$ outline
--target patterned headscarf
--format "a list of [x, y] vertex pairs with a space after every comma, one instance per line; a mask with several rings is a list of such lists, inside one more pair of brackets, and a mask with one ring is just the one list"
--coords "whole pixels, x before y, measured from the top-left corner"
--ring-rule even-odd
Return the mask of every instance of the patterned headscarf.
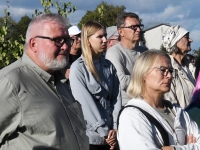
[[165, 32], [162, 37], [162, 41], [163, 45], [169, 53], [173, 52], [172, 46], [174, 46], [184, 35], [188, 33], [188, 31], [178, 25], [174, 26], [172, 26], [168, 28]]

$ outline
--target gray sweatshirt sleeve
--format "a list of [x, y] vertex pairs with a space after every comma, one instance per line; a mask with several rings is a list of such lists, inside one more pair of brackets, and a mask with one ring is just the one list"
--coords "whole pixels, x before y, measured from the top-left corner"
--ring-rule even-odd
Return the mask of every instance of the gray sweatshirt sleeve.
[[107, 59], [112, 62], [112, 63], [115, 67], [116, 68], [118, 77], [120, 82], [121, 88], [122, 90], [126, 91], [127, 88], [130, 82], [131, 76], [132, 75], [127, 75], [125, 69], [126, 71], [126, 66], [124, 66], [124, 62], [122, 54], [117, 50], [119, 49], [112, 49], [112, 47], [107, 51], [106, 55], [106, 59]]

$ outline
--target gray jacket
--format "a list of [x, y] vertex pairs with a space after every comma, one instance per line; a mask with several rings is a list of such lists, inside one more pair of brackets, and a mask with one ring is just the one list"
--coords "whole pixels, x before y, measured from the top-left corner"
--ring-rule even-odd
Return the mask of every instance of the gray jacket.
[[85, 120], [87, 125], [87, 130], [86, 134], [88, 135], [90, 144], [101, 145], [105, 144], [104, 136], [108, 135], [109, 130], [116, 129], [116, 125], [117, 117], [118, 113], [121, 108], [121, 94], [119, 82], [114, 66], [107, 60], [103, 56], [98, 60], [95, 61], [94, 64], [101, 78], [101, 81], [97, 81], [88, 69], [85, 63], [83, 56], [81, 56], [73, 63], [70, 69], [70, 73], [69, 77], [72, 93], [77, 101], [81, 103]]
[[175, 70], [173, 73], [173, 80], [172, 78], [171, 88], [169, 92], [165, 94], [165, 99], [169, 100], [173, 103], [180, 105], [183, 109], [189, 104], [192, 96], [192, 93], [194, 89], [195, 84], [194, 71], [194, 66], [186, 60], [185, 61], [186, 64], [189, 69], [189, 73], [193, 76], [193, 82], [190, 81], [187, 75], [183, 69], [180, 66], [174, 59], [171, 55], [170, 55], [172, 66]]
[[37, 150], [41, 149], [64, 150], [85, 150], [89, 149], [89, 143], [85, 131], [86, 129], [80, 104], [76, 102], [64, 83], [65, 79], [61, 77], [61, 73], [57, 72], [52, 76], [40, 68], [25, 54], [24, 54], [22, 58], [0, 71], [0, 147], [1, 150]]

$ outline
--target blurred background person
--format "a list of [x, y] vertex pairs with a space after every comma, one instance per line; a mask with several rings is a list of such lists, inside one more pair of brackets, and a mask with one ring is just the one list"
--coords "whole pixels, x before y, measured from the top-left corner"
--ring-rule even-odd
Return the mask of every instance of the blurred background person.
[[189, 105], [196, 81], [195, 80], [194, 74], [195, 68], [194, 70], [194, 65], [190, 65], [191, 63], [189, 60], [184, 57], [191, 49], [190, 45], [192, 41], [193, 40], [189, 38], [189, 32], [185, 29], [181, 27], [179, 25], [173, 26], [172, 26], [164, 32], [162, 40], [163, 44], [170, 56], [172, 64], [172, 66], [175, 70], [173, 74], [173, 78], [171, 86], [170, 92], [169, 92], [165, 94], [165, 98], [173, 103], [175, 103], [179, 105], [184, 109], [185, 107]]
[[[119, 118], [119, 123], [117, 136], [120, 148], [120, 150], [131, 150], [135, 149], [140, 150], [154, 149], [171, 150], [177, 149], [178, 150], [183, 150], [200, 149], [200, 131], [196, 123], [192, 120], [191, 120], [186, 112], [178, 106], [165, 99], [164, 98], [164, 94], [170, 90], [170, 86], [172, 79], [173, 67], [172, 69], [171, 61], [169, 55], [161, 51], [157, 50], [150, 50], [143, 53], [137, 58], [132, 74], [130, 83], [127, 90], [129, 96], [132, 98], [125, 107], [121, 114]], [[154, 123], [148, 119], [141, 110], [142, 110], [152, 115], [153, 118], [157, 120], [166, 133], [163, 135]], [[135, 106], [139, 108], [130, 107], [127, 106]]]
[[99, 150], [101, 149], [106, 150], [113, 149], [117, 146], [116, 133], [116, 124], [118, 113], [121, 108], [121, 92], [118, 78], [116, 73], [116, 69], [110, 61], [106, 60], [102, 54], [106, 47], [106, 31], [104, 26], [99, 23], [95, 21], [88, 21], [83, 27], [81, 32], [82, 50], [82, 55], [72, 64], [69, 77], [72, 93], [77, 101], [81, 103], [86, 124], [87, 128], [86, 133], [89, 138], [90, 150]]
[[194, 65], [195, 65], [195, 58], [192, 54], [188, 54], [188, 52], [185, 56], [185, 59], [186, 57], [189, 61], [190, 59], [191, 64]]
[[72, 63], [80, 57], [82, 53], [81, 48], [81, 30], [76, 26], [71, 26], [68, 30], [70, 38], [74, 40], [74, 42], [72, 46], [71, 47], [69, 57], [69, 65], [71, 66]]
[[68, 64], [64, 70], [63, 68], [63, 72], [65, 73], [66, 80], [67, 79], [66, 83], [69, 85], [69, 81], [68, 78], [69, 80], [70, 67], [72, 63], [80, 57], [82, 53], [81, 48], [81, 30], [76, 26], [71, 26], [68, 30], [70, 38], [74, 40], [74, 42], [70, 49], [69, 56], [69, 60]]
[[117, 28], [116, 26], [111, 26], [106, 28], [107, 36], [107, 50], [111, 47], [116, 44], [120, 41], [120, 39]]
[[187, 109], [185, 109], [188, 113], [189, 115], [198, 125], [200, 128], [200, 114], [199, 116], [200, 112], [200, 75], [199, 73], [197, 80], [196, 79], [196, 84], [192, 97], [191, 101], [188, 107], [185, 108]]
[[196, 80], [198, 76], [198, 74], [196, 78], [195, 74], [196, 66], [195, 67], [196, 61], [195, 57], [191, 54], [189, 54], [187, 53], [184, 57], [183, 59], [187, 59], [191, 62], [189, 62], [189, 67], [191, 70], [191, 74], [192, 72], [194, 79], [195, 77], [195, 81]]
[[195, 78], [196, 80], [199, 74], [200, 68], [200, 57], [199, 55], [195, 61]]

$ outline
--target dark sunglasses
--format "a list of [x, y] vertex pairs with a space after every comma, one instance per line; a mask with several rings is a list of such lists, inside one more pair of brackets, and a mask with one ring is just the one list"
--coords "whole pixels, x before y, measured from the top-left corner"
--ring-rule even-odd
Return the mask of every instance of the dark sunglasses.
[[58, 47], [62, 47], [65, 42], [67, 45], [71, 47], [73, 44], [74, 40], [70, 38], [66, 38], [60, 37], [53, 38], [44, 36], [35, 36], [35, 38], [40, 38], [47, 39], [53, 41], [54, 41], [54, 45]]
[[122, 28], [128, 28], [133, 30], [136, 31], [138, 27], [141, 31], [144, 27], [144, 25], [142, 24], [138, 25], [133, 25], [125, 27], [119, 27]]

